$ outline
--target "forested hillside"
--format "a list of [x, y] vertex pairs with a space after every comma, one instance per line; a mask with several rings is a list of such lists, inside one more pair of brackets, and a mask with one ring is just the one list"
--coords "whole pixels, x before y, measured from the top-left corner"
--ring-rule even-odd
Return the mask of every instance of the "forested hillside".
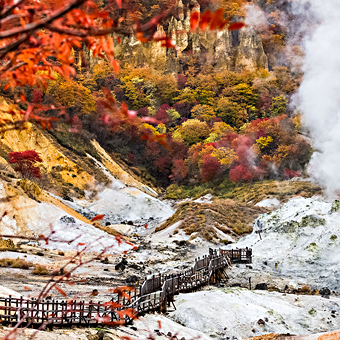
[[[177, 4], [177, 13], [157, 31], [172, 30], [173, 38], [180, 44], [177, 49], [161, 47], [161, 42], [146, 43], [143, 49], [157, 56], [156, 49], [168, 59], [162, 64], [150, 63], [145, 59], [140, 67], [132, 57], [130, 65], [126, 57], [122, 58], [119, 73], [115, 73], [108, 62], [94, 58], [86, 51], [74, 51], [77, 74], [68, 81], [56, 72], [45, 88], [37, 86], [24, 88], [27, 98], [35, 103], [54, 105], [57, 110], [49, 110], [46, 116], [55, 116], [60, 108], [65, 107], [68, 115], [49, 131], [60, 145], [80, 156], [88, 154], [100, 159], [90, 140], [95, 140], [116, 160], [122, 162], [133, 172], [154, 186], [165, 188], [172, 184], [195, 186], [205, 183], [231, 188], [240, 183], [268, 179], [286, 179], [302, 175], [311, 154], [311, 145], [301, 134], [300, 114], [289, 103], [300, 82], [301, 72], [291, 62], [287, 53], [299, 52], [298, 41], [294, 31], [283, 25], [283, 21], [290, 15], [289, 3], [283, 2], [260, 1], [246, 6], [242, 1], [225, 1], [221, 5], [231, 20], [247, 21], [248, 26], [238, 31], [223, 30], [221, 35], [226, 34], [224, 47], [229, 46], [231, 50], [223, 50], [226, 62], [215, 61], [221, 48], [216, 32], [200, 33], [187, 33], [173, 28], [181, 22], [190, 26], [190, 11], [198, 10], [202, 13], [217, 6], [207, 2]], [[127, 124], [119, 125], [107, 125], [108, 113], [103, 87], [110, 91], [119, 107], [125, 102], [131, 113], [141, 117], [150, 117], [149, 121], [138, 126]], [[139, 14], [140, 20], [145, 21], [167, 4], [153, 2], [147, 3], [134, 3], [137, 8], [143, 9]], [[2, 94], [9, 102], [17, 90], [5, 89], [2, 85]], [[267, 59], [262, 68], [256, 68], [256, 57], [259, 53]], [[169, 70], [169, 58], [179, 66]], [[124, 41], [116, 41], [121, 43], [117, 53], [123, 49]], [[234, 57], [238, 60], [238, 64], [228, 62]], [[212, 41], [209, 48], [205, 48], [205, 41]], [[261, 44], [260, 53], [258, 44], [254, 44], [254, 39]], [[138, 45], [146, 38], [141, 38]]]

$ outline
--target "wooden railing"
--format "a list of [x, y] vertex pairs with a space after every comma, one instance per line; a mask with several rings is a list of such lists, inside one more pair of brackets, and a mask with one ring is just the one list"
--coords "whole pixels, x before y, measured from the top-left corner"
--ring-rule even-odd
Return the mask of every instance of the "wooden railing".
[[224, 270], [234, 263], [252, 263], [252, 250], [247, 248], [232, 250], [218, 250], [209, 249], [209, 255], [196, 259], [192, 268], [177, 274], [158, 274], [146, 279], [142, 286], [133, 291], [126, 292], [130, 298], [122, 297], [118, 294], [113, 294], [111, 301], [122, 306], [118, 308], [113, 308], [109, 305], [101, 302], [68, 300], [69, 301], [41, 300], [7, 297], [9, 298], [0, 298], [0, 322], [14, 325], [21, 321], [22, 326], [29, 325], [39, 325], [43, 324], [63, 326], [82, 325], [87, 326], [101, 323], [118, 322], [124, 318], [127, 322], [130, 316], [122, 316], [121, 310], [133, 309], [136, 315], [158, 310], [164, 312], [169, 304], [174, 301], [174, 296], [182, 292], [194, 291], [207, 284], [219, 281]]

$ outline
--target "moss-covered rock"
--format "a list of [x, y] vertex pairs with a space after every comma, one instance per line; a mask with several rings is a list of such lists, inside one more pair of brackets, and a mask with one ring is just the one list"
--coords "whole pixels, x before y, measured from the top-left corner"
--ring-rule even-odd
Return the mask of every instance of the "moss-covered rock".
[[340, 210], [340, 200], [336, 200], [332, 203], [331, 212], [332, 213], [336, 212]]
[[318, 245], [317, 244], [313, 242], [314, 243], [310, 243], [306, 248], [306, 250], [308, 250], [310, 252], [315, 252], [319, 250], [320, 249]]
[[307, 215], [309, 216], [304, 216], [302, 219], [301, 226], [304, 227], [308, 227], [306, 226], [312, 227], [314, 228], [319, 226], [324, 225], [326, 224], [326, 220], [316, 215]]
[[285, 233], [294, 233], [300, 226], [300, 224], [296, 221], [290, 221], [279, 224], [275, 227], [273, 229], [274, 232]]

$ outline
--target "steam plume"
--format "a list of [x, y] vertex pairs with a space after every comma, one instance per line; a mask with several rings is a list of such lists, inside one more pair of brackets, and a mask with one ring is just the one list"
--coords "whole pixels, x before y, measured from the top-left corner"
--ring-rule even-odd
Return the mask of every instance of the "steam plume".
[[300, 108], [303, 113], [306, 127], [308, 128], [314, 141], [314, 148], [318, 150], [313, 154], [311, 163], [309, 168], [309, 172], [312, 178], [325, 187], [328, 193], [340, 193], [340, 33], [340, 7], [337, 1], [331, 0], [312, 0], [308, 1], [300, 0], [294, 0], [300, 5], [309, 3], [309, 10], [316, 19], [315, 24], [315, 28], [309, 37], [305, 40], [305, 51], [306, 55], [303, 69], [304, 73], [303, 81], [299, 90], [299, 100]]

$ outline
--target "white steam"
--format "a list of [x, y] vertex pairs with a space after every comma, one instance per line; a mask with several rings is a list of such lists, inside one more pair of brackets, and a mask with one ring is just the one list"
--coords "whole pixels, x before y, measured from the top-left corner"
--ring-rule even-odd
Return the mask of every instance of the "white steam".
[[313, 154], [311, 163], [309, 169], [309, 174], [319, 183], [324, 186], [329, 193], [340, 193], [340, 33], [340, 7], [338, 1], [330, 0], [312, 0], [308, 1], [296, 0], [299, 5], [309, 3], [313, 16], [317, 19], [314, 30], [310, 37], [305, 41], [305, 60], [303, 68], [304, 74], [303, 81], [299, 90], [299, 104], [304, 116], [305, 125], [309, 130], [314, 141], [314, 148], [319, 150]]
[[253, 27], [255, 29], [261, 29], [268, 26], [268, 23], [266, 14], [257, 6], [253, 4], [248, 4], [244, 6], [244, 8], [247, 14], [246, 13], [246, 18], [245, 23], [249, 26]]

